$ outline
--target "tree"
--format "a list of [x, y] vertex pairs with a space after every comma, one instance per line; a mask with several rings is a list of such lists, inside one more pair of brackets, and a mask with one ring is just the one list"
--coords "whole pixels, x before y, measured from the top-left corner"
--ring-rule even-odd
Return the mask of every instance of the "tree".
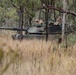
[[[63, 13], [62, 25], [62, 41], [64, 41], [64, 37], [65, 31], [65, 24], [66, 20], [65, 22], [66, 17], [66, 13]], [[66, 0], [63, 0], [63, 9], [66, 10], [67, 5]]]
[[19, 28], [21, 28], [21, 30], [20, 34], [22, 35], [22, 31], [24, 22], [23, 17], [24, 19], [24, 13], [27, 13], [30, 17], [29, 21], [30, 20], [31, 21], [33, 15], [33, 11], [37, 10], [36, 9], [34, 6], [38, 7], [36, 6], [39, 5], [40, 1], [41, 0], [36, 1], [38, 0], [11, 0], [11, 5], [12, 3], [13, 7], [15, 7], [19, 16]]

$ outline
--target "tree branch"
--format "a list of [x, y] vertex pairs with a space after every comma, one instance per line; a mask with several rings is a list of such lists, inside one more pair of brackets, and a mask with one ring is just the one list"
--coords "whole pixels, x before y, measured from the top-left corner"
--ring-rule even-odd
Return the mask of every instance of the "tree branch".
[[70, 14], [74, 16], [76, 16], [76, 12], [72, 11], [70, 11], [59, 8], [56, 7], [51, 5], [47, 5], [44, 1], [45, 0], [41, 0], [42, 4], [43, 2], [43, 7], [37, 9], [48, 9], [52, 10], [50, 9], [58, 11], [62, 13], [65, 13]]
[[65, 10], [60, 8], [54, 7], [56, 6], [47, 5], [45, 6], [43, 6], [43, 8], [48, 9], [52, 10], [50, 9], [56, 10], [62, 13], [65, 13], [70, 14], [74, 16], [76, 16], [76, 12]]
[[11, 0], [11, 3], [13, 6], [14, 7], [17, 9], [19, 9], [19, 8], [15, 3], [14, 5], [13, 0]]

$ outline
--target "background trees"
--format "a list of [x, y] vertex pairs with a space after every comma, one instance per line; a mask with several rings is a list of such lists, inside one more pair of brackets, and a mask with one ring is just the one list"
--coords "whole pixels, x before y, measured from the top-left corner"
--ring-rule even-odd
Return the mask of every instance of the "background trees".
[[[31, 24], [31, 22], [34, 16], [37, 16], [36, 12], [40, 9], [39, 8], [43, 6], [44, 3], [45, 5], [47, 0], [7, 0], [9, 1], [5, 0], [1, 0], [0, 3], [0, 26], [5, 26], [3, 25], [10, 26], [14, 26], [21, 27], [22, 26], [23, 28], [22, 24], [26, 26], [28, 24], [32, 25]], [[76, 12], [76, 0], [66, 0], [67, 6], [66, 5], [66, 10], [71, 11], [72, 11]], [[55, 21], [56, 19], [59, 15], [62, 16], [62, 13], [59, 11], [57, 11], [52, 9], [50, 10], [49, 11], [49, 20]], [[61, 0], [56, 1], [58, 0], [48, 0], [49, 2], [48, 6], [49, 5], [50, 5], [54, 6], [58, 8], [63, 8], [63, 1]], [[74, 20], [76, 20], [75, 16], [73, 16], [69, 14], [66, 16], [66, 21], [67, 23], [72, 25], [76, 23], [76, 21]], [[40, 11], [45, 13], [41, 13], [42, 14], [46, 13], [45, 12], [45, 10]], [[39, 13], [41, 12], [37, 12]]]

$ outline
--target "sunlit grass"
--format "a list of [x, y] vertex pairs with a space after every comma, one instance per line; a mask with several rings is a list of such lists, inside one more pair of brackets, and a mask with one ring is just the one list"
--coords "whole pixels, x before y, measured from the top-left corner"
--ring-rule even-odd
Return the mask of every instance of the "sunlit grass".
[[[76, 44], [72, 45], [74, 46], [68, 47], [66, 50], [63, 46], [62, 48], [62, 45], [58, 45], [58, 43], [54, 41], [50, 41], [46, 42], [45, 40], [39, 40], [35, 39], [31, 40], [25, 40], [21, 41], [15, 40], [15, 41], [10, 38], [0, 38], [0, 48], [4, 51], [7, 56], [8, 54], [8, 57], [2, 60], [4, 61], [5, 65], [3, 65], [3, 73], [4, 71], [6, 75], [15, 75], [13, 74], [22, 75], [28, 75], [26, 74], [31, 75], [75, 75], [76, 73]], [[7, 59], [8, 59], [7, 63], [3, 60]], [[8, 65], [9, 64], [11, 65]], [[5, 66], [6, 65], [8, 66]]]

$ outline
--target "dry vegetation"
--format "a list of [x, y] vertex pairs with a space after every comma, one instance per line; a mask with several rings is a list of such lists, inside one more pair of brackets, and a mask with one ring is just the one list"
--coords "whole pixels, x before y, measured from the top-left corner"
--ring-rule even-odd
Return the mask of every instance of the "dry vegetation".
[[0, 50], [4, 52], [3, 59], [4, 60], [0, 61], [0, 73], [1, 73], [0, 75], [3, 75], [1, 74], [6, 75], [76, 75], [76, 43], [74, 46], [70, 47], [66, 50], [67, 49], [63, 48], [53, 41], [48, 41], [46, 44], [46, 41], [42, 40], [33, 39], [35, 40], [29, 40], [17, 41], [19, 40], [13, 41], [12, 39], [8, 38], [6, 38], [0, 37]]

